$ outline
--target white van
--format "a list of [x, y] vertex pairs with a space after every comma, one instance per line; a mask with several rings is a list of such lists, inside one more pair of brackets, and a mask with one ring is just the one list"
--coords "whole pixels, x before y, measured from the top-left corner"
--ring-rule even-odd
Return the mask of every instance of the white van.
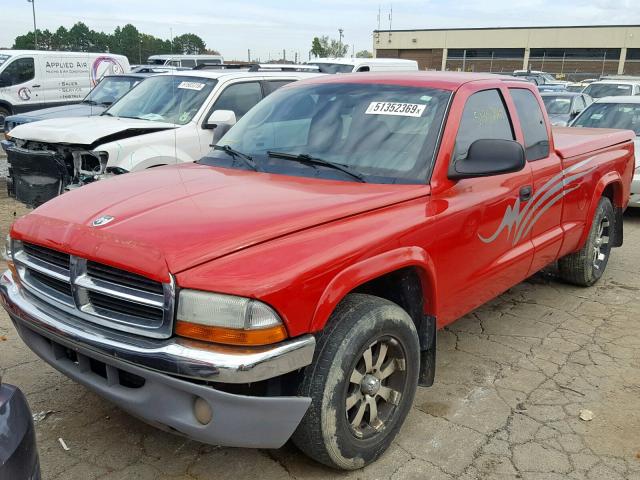
[[4, 122], [4, 117], [12, 114], [21, 113], [42, 108], [77, 103], [83, 99], [105, 74], [116, 74], [127, 73], [131, 70], [126, 56], [98, 53], [13, 50], [0, 50], [0, 127]]
[[414, 60], [383, 58], [319, 58], [307, 63], [310, 65], [315, 65], [319, 67], [321, 73], [330, 73], [328, 74], [376, 71], [418, 71], [418, 63]]
[[204, 64], [223, 64], [224, 62], [223, 57], [219, 55], [153, 55], [148, 58], [147, 63], [149, 65], [169, 66], [193, 68], [197, 65]]

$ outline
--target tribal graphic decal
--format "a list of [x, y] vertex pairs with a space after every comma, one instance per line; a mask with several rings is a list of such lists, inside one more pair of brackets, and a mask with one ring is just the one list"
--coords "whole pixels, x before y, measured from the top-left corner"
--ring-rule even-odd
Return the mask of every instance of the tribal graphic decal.
[[521, 210], [520, 198], [516, 198], [514, 205], [507, 207], [501, 223], [495, 233], [489, 237], [484, 237], [478, 234], [479, 239], [485, 243], [490, 243], [496, 240], [505, 229], [507, 230], [507, 237], [512, 239], [512, 244], [516, 245], [521, 238], [526, 238], [534, 225], [547, 210], [569, 193], [579, 188], [580, 182], [575, 182], [595, 170], [595, 165], [579, 173], [574, 172], [591, 163], [595, 157], [591, 157], [563, 170], [548, 181], [528, 200], [525, 207]]

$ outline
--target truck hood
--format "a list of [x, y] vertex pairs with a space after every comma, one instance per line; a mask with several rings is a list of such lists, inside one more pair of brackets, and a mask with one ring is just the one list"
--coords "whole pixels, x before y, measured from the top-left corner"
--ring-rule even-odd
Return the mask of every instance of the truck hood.
[[84, 117], [51, 119], [18, 126], [11, 130], [11, 136], [17, 139], [60, 144], [70, 144], [91, 146], [99, 143], [102, 139], [118, 137], [123, 138], [161, 130], [176, 128], [174, 124], [136, 119], [105, 116], [101, 115], [89, 118]]
[[10, 120], [20, 124], [56, 118], [75, 117], [84, 117], [98, 115], [105, 111], [106, 107], [97, 105], [92, 105], [84, 103], [53, 107], [37, 110], [22, 114], [12, 115]]
[[[184, 164], [128, 174], [94, 183], [55, 198], [14, 223], [12, 237], [37, 243], [148, 276], [161, 281], [168, 279], [168, 273], [178, 273], [194, 266], [278, 237], [353, 215], [430, 194], [430, 187], [426, 185], [387, 185], [316, 179], [220, 168], [195, 164]], [[103, 226], [92, 226], [95, 220], [106, 215], [114, 218]]]

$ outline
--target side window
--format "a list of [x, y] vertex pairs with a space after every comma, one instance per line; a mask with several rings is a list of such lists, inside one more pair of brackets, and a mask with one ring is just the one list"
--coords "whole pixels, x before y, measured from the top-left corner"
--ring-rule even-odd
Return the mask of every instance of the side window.
[[243, 116], [256, 104], [262, 99], [262, 90], [259, 82], [247, 82], [229, 85], [221, 94], [214, 105], [214, 110], [231, 110], [235, 112], [237, 120]]
[[511, 94], [514, 101], [522, 128], [525, 142], [525, 155], [528, 162], [545, 158], [549, 155], [549, 141], [545, 119], [544, 115], [534, 94], [530, 91], [526, 89], [510, 89]]
[[7, 65], [3, 72], [0, 75], [0, 86], [6, 87], [27, 82], [34, 79], [35, 75], [35, 65], [33, 57], [29, 58], [23, 58], [17, 59]]
[[268, 95], [272, 93], [283, 86], [293, 82], [295, 80], [270, 80], [266, 81], [267, 86], [267, 90], [266, 94]]
[[494, 89], [477, 92], [469, 97], [465, 105], [457, 134], [455, 146], [455, 160], [466, 158], [469, 148], [474, 141], [481, 139], [501, 139], [514, 140], [513, 131], [507, 111], [499, 91]]
[[575, 97], [575, 101], [573, 111], [576, 112], [581, 112], [585, 107], [586, 106], [583, 98], [582, 95], [580, 95]]
[[181, 62], [181, 66], [184, 67], [193, 67], [197, 64], [196, 63], [194, 59], [182, 59]]

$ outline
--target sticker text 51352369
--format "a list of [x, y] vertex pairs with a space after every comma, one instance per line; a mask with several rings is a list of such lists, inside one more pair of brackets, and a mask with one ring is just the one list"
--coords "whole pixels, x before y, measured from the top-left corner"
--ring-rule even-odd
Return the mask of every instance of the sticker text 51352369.
[[371, 102], [364, 114], [387, 115], [403, 116], [416, 117], [420, 117], [427, 106], [423, 104], [404, 103], [396, 102]]

